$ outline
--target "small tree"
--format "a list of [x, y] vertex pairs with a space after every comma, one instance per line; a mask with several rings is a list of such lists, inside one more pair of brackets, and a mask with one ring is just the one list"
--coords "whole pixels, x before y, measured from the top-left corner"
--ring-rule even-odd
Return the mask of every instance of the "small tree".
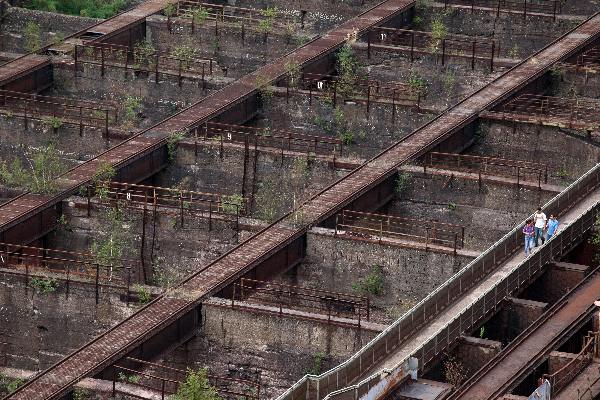
[[96, 239], [92, 242], [91, 251], [94, 257], [94, 262], [98, 264], [113, 267], [120, 266], [123, 254], [128, 244], [130, 236], [128, 230], [124, 228], [124, 217], [121, 209], [116, 208], [112, 208], [107, 211], [103, 220], [103, 226], [100, 233]]
[[358, 60], [352, 48], [352, 41], [348, 40], [338, 52], [337, 55], [336, 65], [339, 77], [337, 83], [337, 92], [343, 96], [349, 96], [353, 94], [358, 76], [357, 72], [360, 67]]
[[91, 183], [94, 189], [96, 195], [102, 199], [108, 196], [109, 191], [110, 187], [108, 182], [115, 176], [116, 172], [113, 166], [109, 162], [103, 161], [99, 165], [96, 170], [92, 176]]
[[183, 139], [185, 135], [184, 132], [172, 132], [167, 138], [167, 151], [168, 161], [171, 162], [175, 161], [177, 153], [177, 146], [179, 142]]
[[206, 368], [201, 368], [197, 370], [188, 369], [186, 380], [179, 385], [177, 392], [172, 398], [174, 400], [222, 400], [215, 388], [210, 384]]
[[437, 18], [431, 22], [431, 36], [432, 34], [431, 43], [431, 50], [433, 53], [437, 53], [442, 42], [446, 37], [448, 33], [448, 28], [440, 18]]

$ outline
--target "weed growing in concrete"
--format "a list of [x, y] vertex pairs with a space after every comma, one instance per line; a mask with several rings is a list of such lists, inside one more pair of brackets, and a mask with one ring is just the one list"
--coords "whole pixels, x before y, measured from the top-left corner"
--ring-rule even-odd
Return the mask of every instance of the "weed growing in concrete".
[[485, 326], [482, 326], [480, 329], [479, 334], [479, 338], [482, 339], [484, 338], [485, 334]]
[[42, 124], [54, 130], [55, 134], [59, 128], [63, 125], [63, 121], [59, 118], [54, 116], [46, 116], [42, 118]]
[[57, 219], [56, 223], [57, 223], [58, 230], [66, 232], [72, 232], [73, 230], [69, 222], [63, 213], [61, 216]]
[[102, 220], [103, 226], [96, 238], [92, 241], [91, 251], [95, 263], [105, 266], [117, 267], [121, 265], [121, 259], [125, 250], [129, 245], [131, 235], [128, 228], [126, 228], [124, 215], [120, 207], [118, 208], [111, 208], [107, 210]]
[[568, 177], [568, 173], [566, 169], [564, 167], [560, 167], [560, 168], [556, 170], [555, 175], [556, 176], [562, 179], [566, 179]]
[[123, 372], [119, 372], [118, 374], [118, 378], [121, 382], [137, 384], [140, 382], [141, 378], [139, 375], [131, 374], [127, 374]]
[[285, 64], [285, 68], [289, 86], [294, 88], [298, 86], [300, 82], [301, 74], [301, 70], [300, 65], [296, 62], [292, 60], [288, 60]]
[[174, 162], [176, 158], [177, 152], [177, 146], [180, 141], [184, 138], [185, 134], [184, 132], [172, 132], [167, 138], [167, 154], [169, 162]]
[[124, 126], [132, 127], [139, 122], [139, 113], [142, 106], [142, 99], [138, 97], [128, 95], [122, 99], [121, 106], [123, 115], [122, 118], [122, 122]]
[[182, 44], [173, 48], [170, 53], [171, 56], [181, 61], [181, 67], [186, 70], [190, 68], [192, 61], [196, 58], [197, 54], [197, 49], [191, 45], [187, 44]]
[[228, 196], [223, 196], [221, 200], [221, 208], [224, 213], [231, 214], [238, 214], [243, 211], [244, 199], [241, 194], [235, 194]]
[[323, 352], [319, 352], [314, 355], [313, 360], [313, 364], [311, 368], [309, 369], [308, 374], [315, 375], [320, 375], [322, 372], [323, 366], [323, 362], [326, 356], [327, 355]]
[[508, 57], [511, 58], [515, 59], [519, 58], [520, 54], [520, 49], [517, 43], [515, 43], [508, 51]]
[[206, 368], [201, 368], [196, 370], [188, 369], [187, 373], [186, 380], [180, 384], [176, 394], [172, 396], [172, 400], [221, 400], [221, 399], [216, 388], [211, 385], [208, 378], [208, 373]]
[[424, 95], [426, 92], [428, 84], [427, 80], [419, 75], [418, 73], [411, 69], [411, 71], [408, 78], [407, 83], [411, 92], [415, 94], [419, 94]]
[[209, 12], [207, 8], [200, 6], [191, 9], [190, 12], [191, 17], [194, 21], [194, 23], [198, 24], [202, 24], [207, 20], [209, 16]]
[[380, 296], [383, 294], [384, 282], [384, 277], [382, 267], [376, 266], [371, 268], [368, 274], [357, 282], [352, 284], [352, 288], [357, 291], [370, 294], [376, 296]]
[[275, 182], [271, 180], [266, 180], [259, 183], [256, 197], [256, 201], [258, 206], [258, 217], [268, 222], [274, 222], [277, 218], [280, 209], [282, 208], [284, 201], [282, 194], [278, 193], [276, 189], [277, 186]]
[[410, 180], [411, 178], [410, 174], [409, 174], [405, 172], [400, 172], [395, 182], [395, 186], [394, 189], [395, 193], [398, 198], [402, 196], [402, 195], [408, 188], [410, 184]]
[[134, 45], [133, 54], [133, 67], [136, 69], [151, 69], [155, 61], [153, 56], [156, 54], [156, 50], [152, 44], [152, 43], [147, 40], [141, 40]]
[[163, 11], [165, 16], [170, 17], [171, 17], [175, 14], [176, 10], [176, 6], [174, 3], [168, 2]]
[[550, 75], [549, 89], [548, 90], [550, 95], [557, 95], [560, 89], [560, 85], [564, 79], [565, 71], [563, 66], [557, 65], [553, 65], [550, 69], [549, 73]]
[[56, 192], [58, 185], [55, 179], [64, 169], [57, 152], [52, 145], [35, 150], [32, 160], [26, 157], [30, 169], [23, 167], [20, 159], [16, 158], [11, 162], [10, 166], [3, 162], [0, 162], [0, 182], [10, 187], [22, 188], [36, 193], [45, 194], [50, 194]]
[[441, 46], [442, 41], [446, 38], [448, 33], [448, 29], [442, 19], [438, 17], [432, 21], [431, 26], [431, 38], [430, 49], [434, 54], [438, 52]]
[[456, 210], [457, 208], [457, 204], [452, 202], [450, 203], [448, 203], [447, 207], [450, 212], [451, 210], [451, 212]]
[[352, 48], [352, 41], [348, 40], [337, 53], [336, 67], [338, 72], [337, 91], [338, 94], [344, 97], [350, 97], [355, 91], [356, 82], [358, 78], [358, 71], [360, 67], [359, 61]]
[[442, 83], [444, 92], [446, 95], [448, 100], [450, 100], [454, 91], [454, 89], [456, 81], [455, 74], [454, 70], [450, 69], [448, 69], [444, 74]]
[[467, 371], [462, 362], [449, 355], [443, 365], [443, 372], [446, 382], [454, 386], [454, 387], [458, 387], [466, 380], [467, 376]]
[[255, 86], [258, 91], [259, 97], [260, 102], [263, 107], [267, 105], [273, 96], [274, 94], [274, 89], [271, 85], [271, 82], [269, 78], [260, 74], [256, 76], [255, 82]]
[[93, 188], [96, 195], [101, 199], [108, 197], [110, 189], [109, 181], [115, 176], [116, 172], [113, 166], [109, 162], [103, 161], [98, 165], [91, 179], [91, 184]]
[[29, 52], [33, 52], [38, 50], [41, 46], [41, 40], [40, 25], [33, 21], [30, 21], [26, 23], [24, 32], [25, 40], [25, 47]]
[[133, 284], [133, 289], [137, 296], [140, 304], [144, 305], [148, 303], [152, 300], [152, 296], [150, 292], [143, 286], [139, 284], [135, 284], [134, 286]]
[[43, 295], [48, 294], [55, 292], [59, 285], [57, 280], [53, 278], [48, 278], [34, 277], [30, 279], [30, 286], [39, 293]]
[[1, 387], [10, 394], [14, 392], [21, 386], [26, 382], [26, 380], [21, 378], [15, 378], [13, 379], [9, 377], [0, 374], [0, 387]]
[[80, 388], [75, 388], [73, 392], [73, 400], [85, 400], [89, 398], [90, 394], [86, 389]]

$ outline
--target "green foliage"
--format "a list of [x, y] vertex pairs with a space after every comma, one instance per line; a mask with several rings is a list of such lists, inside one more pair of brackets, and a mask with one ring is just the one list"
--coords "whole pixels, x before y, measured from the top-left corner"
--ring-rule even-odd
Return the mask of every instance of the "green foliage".
[[42, 118], [42, 122], [43, 124], [56, 130], [62, 126], [63, 122], [60, 118], [52, 116], [46, 116]]
[[370, 294], [376, 296], [380, 296], [383, 294], [384, 278], [383, 271], [380, 266], [372, 267], [368, 274], [357, 282], [352, 285], [353, 289], [357, 291]]
[[555, 176], [560, 177], [558, 178], [564, 179], [568, 177], [568, 173], [567, 170], [563, 167], [561, 167], [555, 171]]
[[23, 167], [20, 159], [14, 158], [9, 168], [5, 162], [0, 162], [0, 181], [10, 187], [17, 187], [26, 189], [35, 193], [44, 194], [53, 194], [58, 188], [58, 184], [56, 178], [64, 171], [64, 167], [57, 151], [52, 144], [47, 146], [35, 149], [31, 158], [27, 158], [29, 169]]
[[57, 12], [65, 14], [85, 16], [87, 17], [107, 19], [113, 16], [122, 10], [126, 8], [127, 4], [126, 0], [30, 0], [24, 4], [27, 8], [45, 11]]
[[156, 50], [150, 41], [143, 39], [145, 40], [141, 40], [134, 45], [133, 53], [133, 57], [134, 67], [139, 69], [144, 68], [150, 69], [154, 66]]
[[142, 106], [141, 98], [133, 96], [128, 95], [122, 100], [121, 105], [123, 114], [122, 119], [124, 125], [132, 125], [139, 122], [138, 114]]
[[24, 34], [25, 40], [25, 47], [29, 52], [33, 52], [38, 50], [41, 46], [41, 36], [40, 27], [37, 23], [32, 21], [28, 21], [25, 26]]
[[513, 43], [515, 44], [508, 50], [508, 57], [514, 59], [519, 58], [520, 54], [520, 49], [517, 43]]
[[425, 78], [421, 77], [419, 74], [412, 70], [409, 75], [407, 83], [411, 91], [416, 94], [419, 93], [422, 95], [426, 92], [428, 84]]
[[169, 162], [171, 162], [175, 161], [177, 153], [177, 146], [180, 141], [184, 138], [184, 132], [172, 132], [167, 138], [167, 154]]
[[427, 9], [432, 7], [433, 1], [434, 0], [417, 0], [416, 3], [416, 7], [417, 11], [424, 11]]
[[119, 372], [117, 376], [119, 381], [129, 383], [138, 384], [142, 378], [138, 375], [134, 374], [128, 374], [124, 372]]
[[73, 400], [84, 400], [88, 399], [90, 394], [89, 393], [86, 389], [80, 388], [75, 388], [73, 392]]
[[397, 196], [401, 196], [409, 186], [410, 184], [410, 174], [409, 174], [405, 172], [400, 172], [402, 173], [399, 173], [395, 183], [395, 187], [394, 189]]
[[8, 377], [4, 376], [0, 374], [0, 388], [3, 388], [10, 394], [16, 391], [19, 387], [23, 385], [26, 381], [25, 379], [17, 378], [12, 379]]
[[46, 278], [34, 277], [30, 279], [30, 286], [43, 295], [53, 293], [57, 289], [59, 284], [57, 280], [53, 278]]
[[467, 371], [463, 364], [457, 359], [449, 355], [447, 359], [443, 364], [443, 374], [446, 382], [452, 385], [456, 388], [462, 385], [462, 384], [467, 378]]
[[421, 16], [417, 15], [416, 14], [413, 18], [412, 23], [413, 27], [417, 28], [422, 26], [423, 22], [423, 18]]
[[485, 326], [482, 326], [480, 329], [479, 334], [479, 338], [483, 339], [485, 335]]
[[450, 203], [448, 203], [447, 207], [449, 211], [455, 211], [457, 208], [457, 204], [452, 202]]
[[194, 47], [188, 44], [182, 44], [175, 47], [171, 50], [170, 55], [175, 58], [182, 61], [182, 69], [189, 69], [192, 61], [196, 58], [198, 50]]
[[241, 194], [235, 194], [228, 196], [223, 196], [221, 200], [221, 207], [224, 212], [230, 214], [236, 214], [243, 210], [244, 200]]
[[448, 33], [448, 28], [444, 23], [441, 18], [437, 18], [432, 21], [431, 26], [431, 36], [432, 34], [430, 46], [432, 52], [436, 53], [439, 49], [443, 40], [445, 39]]
[[264, 18], [272, 20], [273, 19], [277, 16], [277, 8], [275, 7], [268, 7], [265, 9], [261, 10], [261, 14]]
[[121, 208], [111, 208], [107, 210], [103, 219], [103, 226], [92, 243], [91, 250], [95, 263], [106, 266], [119, 266], [124, 252], [128, 245], [130, 236], [129, 230], [124, 228], [124, 224], [125, 220]]
[[260, 74], [256, 76], [255, 83], [256, 89], [258, 90], [261, 102], [263, 102], [263, 106], [267, 102], [273, 97], [274, 93], [274, 89], [269, 78]]
[[553, 65], [550, 69], [549, 73], [550, 75], [550, 83], [548, 87], [548, 93], [551, 95], [557, 95], [559, 92], [560, 85], [564, 78], [565, 71], [563, 66], [558, 65]]
[[114, 167], [108, 162], [102, 161], [98, 166], [91, 179], [91, 183], [94, 189], [96, 195], [101, 199], [106, 198], [109, 193], [109, 182], [116, 174]]
[[323, 361], [326, 357], [325, 353], [321, 352], [319, 352], [314, 355], [313, 364], [308, 373], [309, 374], [313, 375], [317, 375], [321, 374], [323, 367]]
[[274, 222], [277, 218], [279, 211], [282, 207], [284, 202], [284, 199], [281, 194], [277, 192], [276, 188], [277, 186], [273, 180], [266, 180], [259, 183], [256, 197], [256, 201], [258, 208], [258, 217], [268, 222]]
[[346, 97], [350, 96], [354, 93], [357, 79], [358, 79], [358, 71], [360, 67], [358, 59], [353, 50], [351, 42], [346, 42], [342, 48], [337, 53], [336, 58], [336, 66], [338, 74], [337, 89], [337, 93], [342, 96]]
[[349, 145], [353, 143], [354, 143], [355, 140], [354, 133], [350, 131], [344, 130], [339, 134], [340, 139], [344, 145]]
[[139, 284], [134, 284], [133, 289], [136, 293], [138, 297], [139, 303], [143, 305], [148, 303], [152, 300], [152, 296], [150, 292], [143, 286]]
[[165, 16], [170, 17], [174, 15], [176, 11], [176, 5], [173, 3], [169, 2], [166, 6], [163, 11], [164, 11]]
[[197, 6], [199, 7], [195, 7], [190, 10], [190, 15], [192, 19], [193, 19], [195, 23], [200, 24], [204, 23], [208, 18], [209, 17], [209, 13], [208, 9], [201, 6]]
[[172, 400], [221, 400], [216, 388], [211, 385], [208, 378], [207, 368], [201, 368], [197, 370], [188, 369], [186, 380], [180, 384], [176, 394], [172, 396]]
[[448, 69], [445, 74], [444, 74], [442, 83], [444, 92], [445, 92], [446, 96], [450, 99], [453, 93], [456, 80], [454, 70], [450, 69]]
[[299, 85], [301, 76], [301, 70], [300, 65], [296, 62], [292, 60], [288, 60], [285, 64], [285, 68], [286, 74], [288, 81], [290, 87], [296, 87]]

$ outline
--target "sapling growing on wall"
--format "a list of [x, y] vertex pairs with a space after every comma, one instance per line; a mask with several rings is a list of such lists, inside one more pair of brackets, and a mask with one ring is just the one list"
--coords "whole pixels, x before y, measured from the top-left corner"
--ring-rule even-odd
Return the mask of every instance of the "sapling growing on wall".
[[380, 296], [383, 294], [384, 282], [384, 278], [383, 271], [382, 267], [378, 266], [373, 266], [370, 270], [368, 274], [357, 282], [352, 285], [353, 289], [357, 291], [370, 294], [376, 296]]
[[177, 146], [180, 141], [185, 137], [185, 132], [172, 132], [167, 138], [167, 156], [169, 162], [174, 162], [176, 158], [177, 154]]
[[49, 277], [45, 278], [39, 277], [32, 277], [29, 282], [31, 286], [39, 293], [43, 295], [48, 294], [55, 292], [59, 285], [57, 280]]
[[107, 198], [109, 193], [110, 187], [109, 182], [116, 174], [114, 167], [109, 163], [103, 160], [98, 166], [91, 179], [91, 184], [94, 190], [96, 195], [101, 199]]
[[201, 368], [196, 370], [188, 369], [185, 381], [180, 384], [176, 393], [170, 398], [173, 400], [221, 400], [221, 399], [216, 388], [210, 384], [208, 377], [208, 373], [206, 368]]
[[28, 21], [25, 26], [24, 34], [25, 40], [25, 47], [29, 52], [33, 52], [38, 50], [41, 46], [41, 40], [40, 25], [33, 21]]
[[5, 162], [0, 162], [0, 183], [4, 183], [8, 186], [25, 189], [35, 193], [44, 194], [52, 194], [58, 190], [58, 183], [57, 178], [65, 169], [62, 161], [53, 144], [33, 150], [31, 154], [25, 154], [26, 168], [19, 158], [14, 158], [9, 167]]

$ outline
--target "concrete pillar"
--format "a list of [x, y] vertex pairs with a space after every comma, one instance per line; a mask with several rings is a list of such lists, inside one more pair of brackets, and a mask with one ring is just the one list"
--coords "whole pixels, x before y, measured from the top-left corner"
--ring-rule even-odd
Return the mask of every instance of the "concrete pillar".
[[556, 372], [577, 357], [577, 354], [556, 351], [552, 351], [549, 356], [548, 361], [548, 374], [552, 374]]
[[511, 341], [535, 321], [538, 317], [542, 315], [548, 304], [547, 303], [530, 300], [515, 298], [508, 298], [506, 306], [503, 309], [501, 313], [501, 332], [499, 332], [495, 335], [501, 334], [507, 341]]
[[467, 337], [462, 337], [459, 345], [456, 351], [457, 358], [461, 361], [464, 366], [468, 367], [469, 372], [473, 373], [479, 369], [498, 353], [499, 353], [502, 347], [502, 343], [497, 341], [466, 336]]

